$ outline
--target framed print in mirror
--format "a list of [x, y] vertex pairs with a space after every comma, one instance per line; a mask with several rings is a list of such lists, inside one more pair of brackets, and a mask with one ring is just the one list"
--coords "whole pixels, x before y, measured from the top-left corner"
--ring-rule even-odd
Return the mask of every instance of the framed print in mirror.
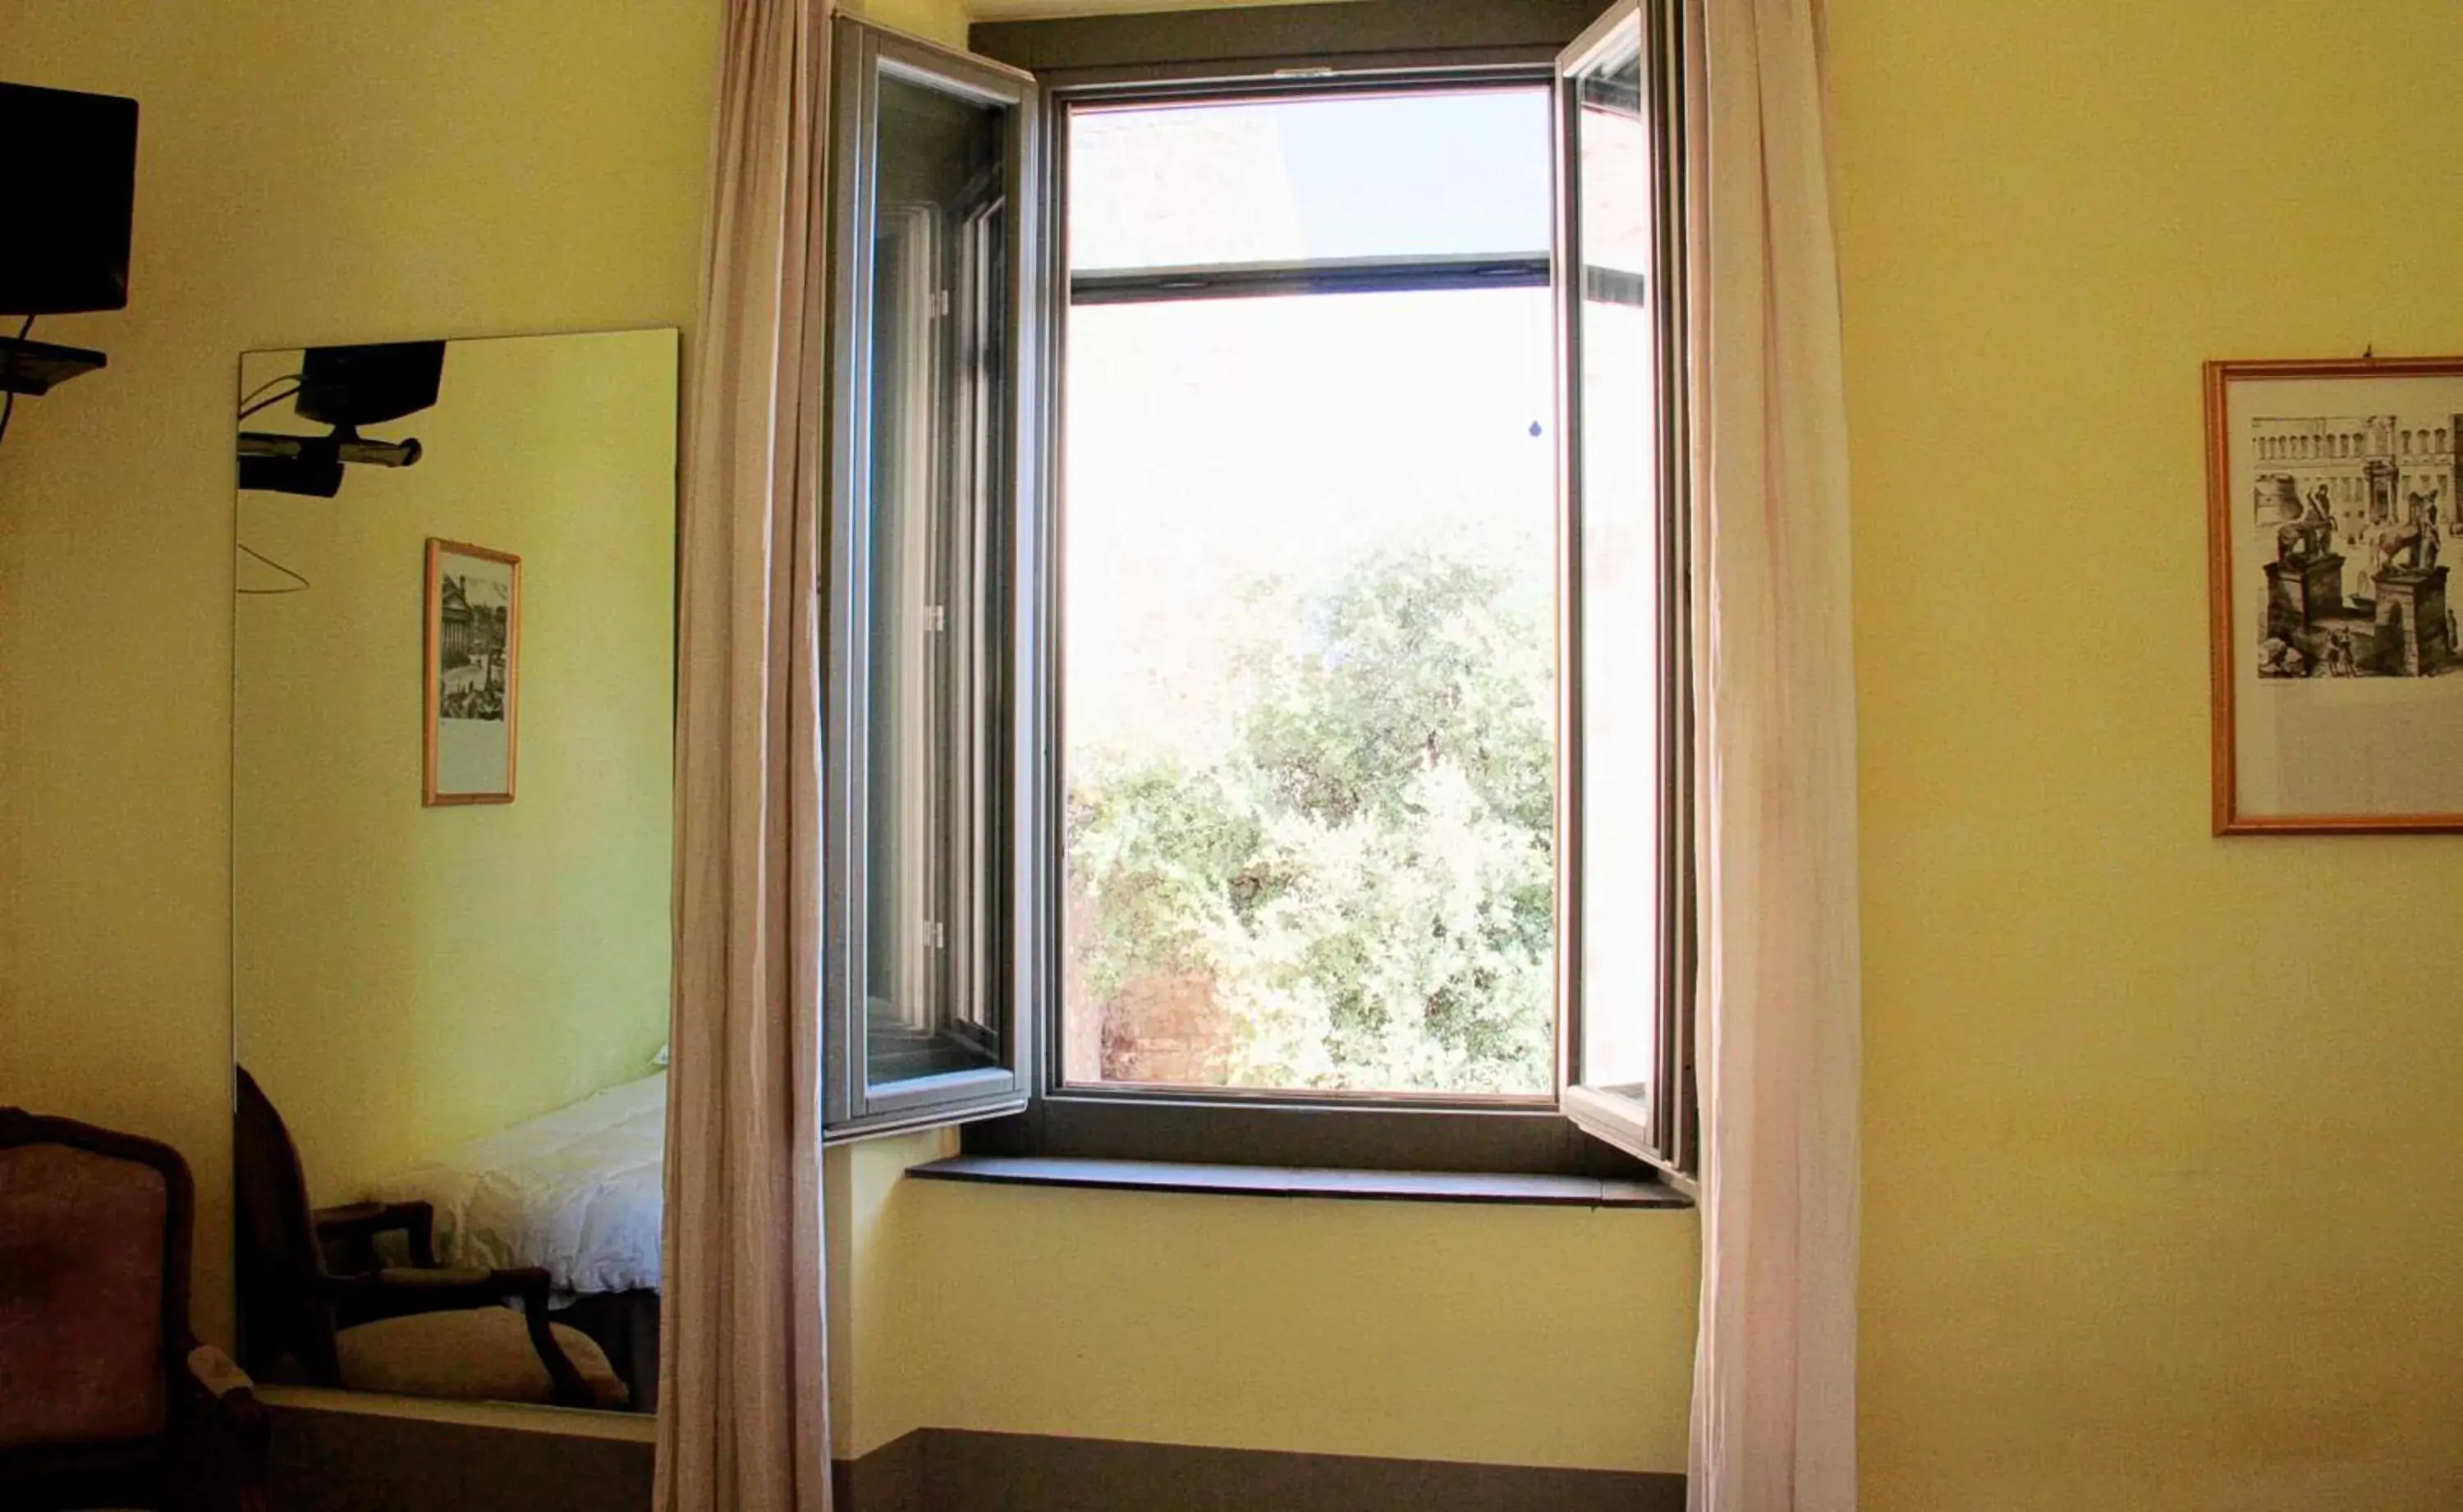
[[2363, 359], [2209, 363], [2206, 369], [2213, 724], [2213, 821], [2215, 833], [2463, 831], [2463, 584], [2450, 594], [2449, 552], [2462, 553], [2463, 358]]
[[517, 751], [520, 562], [513, 554], [430, 537], [426, 544], [424, 603], [425, 616], [424, 780], [422, 800], [428, 806], [512, 802], [513, 797]]

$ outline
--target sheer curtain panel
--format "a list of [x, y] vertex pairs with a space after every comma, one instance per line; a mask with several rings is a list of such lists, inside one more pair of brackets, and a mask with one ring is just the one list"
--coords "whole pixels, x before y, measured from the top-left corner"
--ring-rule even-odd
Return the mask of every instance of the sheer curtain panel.
[[1859, 1157], [1860, 999], [1848, 496], [1839, 283], [1829, 181], [1820, 0], [1685, 0], [1696, 641], [1699, 875], [1703, 937], [1697, 1058], [1703, 1141], [1703, 1289], [1696, 1363], [1689, 1500], [1696, 1512], [1846, 1512], [1855, 1505], [1855, 1331]]
[[825, 240], [819, 191], [830, 32], [826, 0], [727, 0], [701, 313], [687, 392], [682, 507], [674, 1051], [668, 1121], [661, 1418], [655, 1500], [660, 1512], [828, 1512], [830, 1497], [817, 1003], [819, 937], [818, 561], [820, 313]]

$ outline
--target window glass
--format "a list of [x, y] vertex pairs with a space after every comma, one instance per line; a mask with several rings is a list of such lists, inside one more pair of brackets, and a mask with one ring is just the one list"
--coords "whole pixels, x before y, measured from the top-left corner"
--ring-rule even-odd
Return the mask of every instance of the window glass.
[[1581, 280], [1578, 315], [1578, 509], [1581, 669], [1579, 833], [1580, 958], [1584, 1083], [1642, 1097], [1657, 1071], [1663, 879], [1661, 768], [1662, 497], [1657, 464], [1659, 401], [1651, 297], [1645, 281], [1653, 260], [1652, 141], [1644, 114], [1639, 32], [1633, 46], [1576, 79], [1576, 261]]
[[991, 576], [1001, 502], [997, 418], [1005, 402], [1001, 335], [1004, 107], [981, 105], [885, 73], [880, 83], [879, 173], [876, 182], [869, 488], [865, 515], [868, 562], [865, 875], [865, 1078], [875, 1086], [1003, 1063], [986, 962], [994, 850], [986, 806], [994, 743]]
[[[1061, 609], [1066, 801], [1062, 1072], [1069, 1083], [1546, 1099], [1554, 1090], [1555, 448], [1553, 299], [1545, 288], [1172, 300], [1074, 308], [1067, 331]], [[1232, 255], [1250, 202], [1167, 201], [1141, 255]], [[1382, 122], [1356, 140], [1331, 134], [1323, 164], [1280, 136], [1276, 169], [1293, 180], [1363, 172], [1410, 132]], [[1512, 170], [1537, 184], [1542, 247], [1549, 142], [1543, 92], [1522, 90], [1493, 119], [1514, 125]], [[1185, 149], [1188, 122], [1146, 110], [1159, 162]], [[1426, 120], [1426, 100], [1340, 101], [1355, 121], [1376, 109]], [[1234, 109], [1273, 116], [1302, 107], [1209, 107], [1232, 137]]]
[[1079, 109], [1069, 117], [1069, 263], [1074, 271], [1309, 260], [1545, 252], [1550, 245], [1551, 194], [1545, 90], [1515, 88], [1238, 103]]

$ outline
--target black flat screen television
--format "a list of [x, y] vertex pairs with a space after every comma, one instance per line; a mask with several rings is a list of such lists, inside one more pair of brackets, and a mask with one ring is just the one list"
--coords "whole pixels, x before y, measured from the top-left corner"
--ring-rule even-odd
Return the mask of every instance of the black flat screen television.
[[126, 307], [139, 102], [129, 98], [0, 82], [0, 315], [23, 315], [121, 309]]

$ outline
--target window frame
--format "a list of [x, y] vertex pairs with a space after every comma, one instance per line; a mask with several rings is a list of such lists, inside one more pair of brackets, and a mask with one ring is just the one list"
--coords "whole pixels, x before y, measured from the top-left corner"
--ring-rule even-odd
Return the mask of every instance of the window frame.
[[[1655, 1170], [1687, 1186], [1689, 1110], [1656, 1114], [1647, 1138], [1580, 1105], [1581, 1002], [1571, 979], [1570, 853], [1563, 849], [1580, 799], [1568, 709], [1578, 704], [1574, 645], [1561, 623], [1558, 641], [1558, 961], [1556, 1095], [1526, 1100], [1439, 1095], [1228, 1091], [1170, 1087], [1087, 1088], [1061, 1081], [1061, 962], [1050, 901], [1063, 896], [1063, 849], [1050, 827], [1038, 837], [1035, 893], [1047, 906], [1029, 1009], [1039, 1052], [1025, 1109], [963, 1130], [968, 1154], [1624, 1177]], [[1211, 98], [1319, 97], [1408, 88], [1545, 86], [1551, 90], [1557, 201], [1571, 214], [1560, 66], [1568, 47], [1524, 40], [1508, 45], [1404, 52], [1333, 48], [1323, 56], [1215, 61], [1199, 54], [1145, 65], [1039, 68], [1045, 168], [1036, 207], [1044, 312], [1032, 356], [1044, 403], [1029, 420], [1039, 435], [1035, 552], [1045, 568], [1022, 622], [1043, 627], [1031, 678], [1048, 740], [1040, 800], [1049, 827], [1065, 809], [1057, 739], [1061, 725], [1061, 517], [1066, 339], [1072, 290], [1065, 250], [1069, 111], [1079, 103], [1124, 104]], [[1683, 990], [1662, 994], [1661, 1044], [1686, 1069], [1666, 1085], [1690, 1103], [1690, 951], [1661, 965]], [[1322, 288], [1322, 269], [1210, 269], [1240, 285], [1211, 296]], [[1558, 225], [1546, 250], [1558, 299], [1559, 363], [1573, 361], [1569, 227]], [[1559, 616], [1575, 615], [1570, 476], [1559, 456]], [[1051, 29], [1090, 28], [1117, 49], [1117, 27], [1083, 21], [977, 27], [975, 41], [1048, 38]], [[1666, 47], [1646, 43], [1664, 140], [1674, 136]], [[1689, 761], [1689, 723], [1666, 726], [1662, 781], [1683, 783]], [[1576, 48], [1641, 8], [1646, 32], [1667, 9], [1627, 0], [1581, 30]], [[1670, 873], [1684, 918], [1679, 948], [1690, 943], [1690, 853]], [[1153, 292], [1152, 270], [1106, 277], [1124, 297], [1191, 297]], [[1377, 264], [1341, 287], [1465, 287], [1392, 281], [1393, 264]], [[1682, 362], [1673, 298], [1662, 300], [1663, 362]], [[1475, 277], [1487, 258], [1432, 260], [1435, 279]], [[1687, 713], [1685, 661], [1673, 660], [1662, 692]], [[1677, 786], [1666, 807], [1689, 824], [1690, 788]], [[1682, 289], [1669, 248], [1660, 253], [1663, 292]], [[1680, 541], [1670, 611], [1689, 619], [1684, 601]], [[1662, 242], [1681, 241], [1682, 215], [1662, 215]], [[1662, 473], [1682, 472], [1680, 446], [1662, 447]], [[1327, 9], [1360, 17], [1393, 9], [1373, 3]], [[1175, 17], [1139, 17], [1141, 25], [1171, 33]], [[1558, 446], [1567, 446], [1566, 400], [1560, 391]], [[1670, 659], [1686, 655], [1682, 631], [1666, 642]], [[1667, 419], [1670, 438], [1683, 436], [1681, 413]], [[1681, 479], [1669, 512], [1681, 520]]]
[[1682, 8], [1660, 0], [1618, 0], [1566, 47], [1558, 61], [1558, 248], [1561, 262], [1582, 246], [1577, 122], [1581, 104], [1565, 82], [1614, 50], [1627, 26], [1639, 26], [1644, 106], [1655, 119], [1653, 271], [1661, 293], [1654, 312], [1662, 443], [1656, 461], [1661, 500], [1662, 644], [1659, 785], [1664, 797], [1660, 844], [1664, 878], [1655, 1027], [1657, 1087], [1646, 1104], [1593, 1087], [1580, 1078], [1580, 933], [1588, 921], [1580, 894], [1581, 704], [1580, 407], [1582, 270], [1559, 270], [1559, 484], [1566, 493], [1560, 580], [1559, 987], [1568, 1045], [1561, 1047], [1560, 1107], [1588, 1134], [1636, 1156], [1689, 1192], [1699, 1172], [1699, 1119], [1695, 1039], [1700, 950], [1697, 864], [1695, 625], [1692, 564], [1689, 379], [1688, 352], [1687, 121], [1681, 108]]
[[[1042, 570], [1031, 554], [1037, 502], [1035, 345], [1041, 119], [1031, 75], [844, 15], [832, 20], [831, 125], [822, 233], [833, 255], [824, 303], [823, 410], [829, 458], [819, 512], [822, 540], [819, 616], [824, 634], [820, 863], [824, 946], [819, 970], [823, 1142], [829, 1143], [1014, 1112], [1029, 1102], [1040, 1042], [1029, 1008], [1042, 927], [1035, 857], [1049, 826], [1032, 806], [1044, 788], [1031, 665], [1035, 625], [1013, 612]], [[1014, 125], [1003, 149], [1002, 185], [1009, 207], [1002, 336], [1009, 387], [1000, 420], [1008, 445], [998, 508], [1006, 508], [1011, 556], [986, 562], [988, 575], [1011, 585], [998, 607], [1012, 609], [1004, 701], [995, 703], [991, 722], [1006, 728], [1007, 772], [978, 802], [1007, 802], [1006, 842], [990, 847], [1008, 863], [983, 866], [979, 884], [998, 879], [1000, 896], [989, 904], [1006, 938], [969, 968], [985, 983], [999, 1025], [1002, 1065], [917, 1077], [875, 1089], [869, 1078], [866, 758], [873, 686], [868, 659], [875, 356], [873, 328], [881, 80], [885, 75], [1007, 112]]]

